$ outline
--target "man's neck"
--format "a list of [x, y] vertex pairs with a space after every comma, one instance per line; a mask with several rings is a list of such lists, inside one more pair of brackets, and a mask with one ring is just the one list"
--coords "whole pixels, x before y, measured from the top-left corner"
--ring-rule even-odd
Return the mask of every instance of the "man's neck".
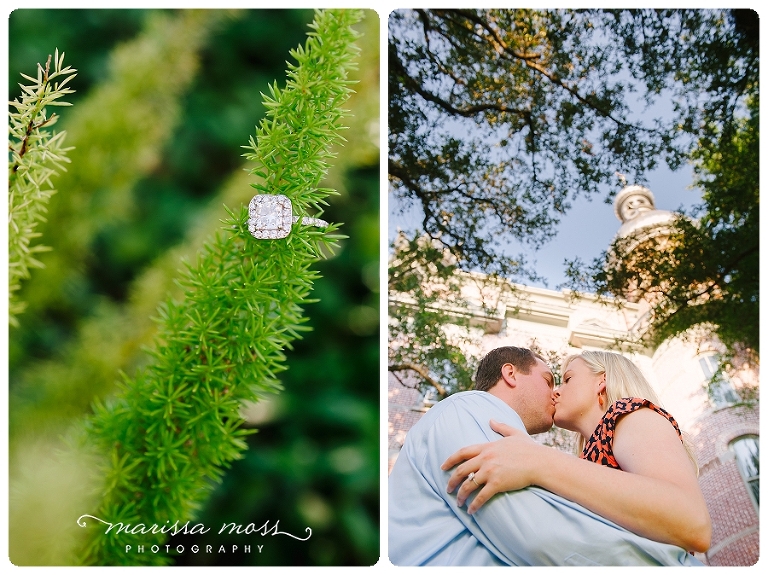
[[514, 410], [516, 411], [514, 403], [512, 400], [513, 399], [508, 389], [498, 384], [486, 392], [498, 398], [505, 403]]

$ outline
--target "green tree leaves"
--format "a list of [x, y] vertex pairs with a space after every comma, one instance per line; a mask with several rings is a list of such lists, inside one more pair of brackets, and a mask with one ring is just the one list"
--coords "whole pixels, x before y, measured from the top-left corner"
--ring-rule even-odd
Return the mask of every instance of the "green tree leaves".
[[759, 355], [759, 180], [759, 114], [755, 102], [749, 102], [750, 116], [735, 123], [736, 132], [721, 136], [715, 144], [702, 145], [694, 154], [696, 182], [705, 192], [696, 218], [679, 217], [663, 236], [638, 243], [636, 237], [619, 239], [604, 256], [592, 263], [586, 272], [586, 281], [574, 282], [578, 287], [625, 298], [650, 300], [653, 305], [643, 337], [649, 345], [656, 345], [669, 338], [683, 334], [696, 326], [705, 326], [707, 335], [715, 334], [728, 350], [723, 355], [724, 366], [732, 362], [756, 362]]
[[[627, 34], [628, 47], [648, 57], [658, 57], [660, 49], [673, 64], [664, 72], [638, 60], [634, 64], [659, 88], [670, 73], [680, 83], [671, 85], [678, 98], [675, 103], [681, 122], [697, 139], [688, 156], [694, 167], [694, 185], [703, 190], [702, 204], [687, 217], [678, 218], [662, 238], [639, 243], [632, 237], [616, 241], [608, 252], [585, 269], [571, 266], [572, 287], [622, 297], [643, 298], [653, 302], [644, 338], [651, 346], [701, 325], [707, 338], [713, 334], [725, 345], [721, 368], [759, 360], [759, 165], [758, 44], [755, 12], [737, 10], [724, 12], [692, 11], [631, 12], [618, 30]], [[707, 33], [698, 38], [690, 32], [706, 24]], [[660, 38], [660, 45], [650, 44], [649, 38]]]
[[600, 25], [610, 17], [603, 12], [513, 10], [399, 10], [390, 19], [389, 171], [393, 194], [403, 206], [414, 207], [424, 232], [439, 240], [455, 255], [462, 269], [527, 278], [523, 255], [510, 257], [507, 244], [514, 240], [535, 247], [548, 239], [575, 195], [593, 194], [613, 181], [617, 167], [636, 176], [653, 167], [661, 155], [674, 152], [668, 134], [630, 112], [633, 102], [626, 96], [633, 87], [631, 78], [617, 73], [620, 69], [619, 50]]
[[[757, 107], [759, 62], [756, 12], [747, 10], [464, 10], [398, 10], [391, 15], [389, 34], [389, 173], [393, 203], [419, 223], [405, 237], [411, 243], [424, 236], [451, 254], [456, 270], [482, 273], [519, 282], [536, 276], [526, 263], [528, 252], [513, 254], [512, 244], [535, 249], [552, 236], [575, 196], [601, 193], [611, 199], [617, 172], [625, 173], [630, 182], [642, 183], [644, 174], [663, 162], [673, 169], [692, 161], [705, 196], [697, 221], [679, 220], [671, 242], [678, 248], [649, 244], [624, 256], [619, 249], [589, 266], [573, 261], [569, 270], [572, 288], [622, 296], [650, 294], [655, 309], [647, 337], [656, 343], [702, 322], [717, 326], [724, 343], [734, 349], [757, 350]], [[415, 335], [408, 327], [427, 307], [397, 308], [390, 341]], [[411, 249], [425, 287], [444, 281], [427, 251]], [[391, 272], [390, 299], [397, 302], [397, 291], [410, 288], [396, 280], [408, 275], [397, 269]], [[427, 333], [410, 347], [415, 350], [431, 345]], [[393, 268], [400, 268], [403, 256], [394, 245]], [[449, 299], [428, 305], [449, 309], [454, 303]], [[425, 373], [436, 373], [435, 363], [419, 367]]]

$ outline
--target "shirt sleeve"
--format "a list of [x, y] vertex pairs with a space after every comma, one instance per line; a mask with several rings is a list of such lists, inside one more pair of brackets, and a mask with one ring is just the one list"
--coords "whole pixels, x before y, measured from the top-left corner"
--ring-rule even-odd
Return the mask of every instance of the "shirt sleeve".
[[681, 548], [643, 538], [595, 514], [581, 506], [540, 488], [531, 488], [496, 495], [472, 516], [467, 513], [466, 506], [458, 507], [455, 493], [449, 494], [445, 491], [451, 471], [441, 471], [440, 466], [449, 456], [462, 447], [500, 438], [489, 426], [489, 420], [494, 419], [524, 430], [522, 422], [514, 412], [505, 411], [492, 402], [484, 401], [455, 402], [438, 417], [423, 436], [424, 444], [420, 452], [424, 477], [436, 494], [443, 498], [451, 510], [469, 532], [504, 564], [515, 565], [698, 565], [702, 564]]

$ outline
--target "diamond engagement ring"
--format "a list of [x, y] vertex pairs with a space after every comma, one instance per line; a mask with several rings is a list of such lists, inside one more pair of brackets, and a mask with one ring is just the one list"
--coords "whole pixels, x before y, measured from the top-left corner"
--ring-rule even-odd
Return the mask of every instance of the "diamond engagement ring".
[[291, 202], [287, 196], [279, 195], [260, 194], [253, 197], [249, 205], [248, 228], [252, 236], [258, 239], [282, 239], [289, 235], [292, 224], [299, 222], [303, 225], [322, 227], [327, 227], [329, 224], [323, 220], [317, 218], [293, 216]]
[[470, 472], [467, 478], [469, 480], [473, 481], [477, 487], [481, 487], [480, 486], [475, 479], [475, 474], [474, 472]]

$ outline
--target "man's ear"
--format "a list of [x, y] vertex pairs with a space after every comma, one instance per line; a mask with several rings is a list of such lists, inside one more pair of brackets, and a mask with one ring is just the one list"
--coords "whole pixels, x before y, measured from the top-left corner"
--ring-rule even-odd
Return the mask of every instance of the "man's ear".
[[514, 365], [510, 363], [507, 363], [502, 366], [501, 371], [501, 377], [505, 384], [511, 387], [515, 387], [517, 383], [516, 380], [516, 369]]

